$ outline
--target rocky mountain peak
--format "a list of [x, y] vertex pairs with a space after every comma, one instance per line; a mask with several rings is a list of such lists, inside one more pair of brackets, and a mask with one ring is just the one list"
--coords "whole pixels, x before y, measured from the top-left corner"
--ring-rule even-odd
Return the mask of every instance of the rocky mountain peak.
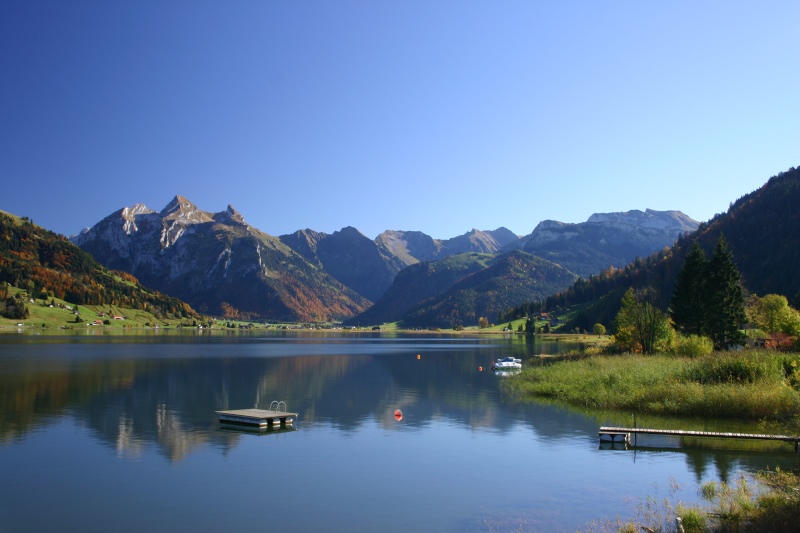
[[192, 224], [211, 221], [213, 218], [210, 214], [197, 208], [193, 203], [183, 196], [176, 195], [159, 214], [164, 219], [177, 221], [186, 224]]
[[229, 204], [226, 210], [213, 216], [214, 220], [231, 222], [241, 224], [245, 224], [245, 221], [243, 217], [233, 206]]
[[131, 207], [124, 207], [121, 211], [121, 217], [127, 220], [133, 220], [137, 215], [146, 214], [151, 214], [156, 212], [145, 205], [140, 203], [136, 203]]
[[594, 214], [584, 223], [567, 223], [551, 220], [541, 221], [531, 234], [522, 238], [516, 246], [527, 252], [555, 262], [584, 277], [594, 274], [611, 265], [620, 267], [638, 257], [644, 257], [656, 250], [672, 244], [682, 234], [695, 230], [699, 224], [679, 211], [657, 211], [648, 209], [644, 212], [639, 210]]
[[354, 227], [350, 226], [346, 226], [340, 230], [333, 233], [333, 236], [341, 238], [346, 238], [360, 242], [368, 238], [362, 234], [359, 230]]
[[568, 224], [563, 222], [547, 219], [549, 220], [544, 220], [539, 222], [535, 228], [534, 232], [552, 229], [558, 229], [563, 227]]
[[639, 210], [632, 210], [625, 212], [619, 212], [595, 214], [591, 215], [587, 221], [587, 224], [604, 224], [663, 230], [669, 230], [681, 232], [692, 231], [697, 227], [698, 223], [684, 214], [678, 211], [660, 211], [647, 209], [643, 212]]

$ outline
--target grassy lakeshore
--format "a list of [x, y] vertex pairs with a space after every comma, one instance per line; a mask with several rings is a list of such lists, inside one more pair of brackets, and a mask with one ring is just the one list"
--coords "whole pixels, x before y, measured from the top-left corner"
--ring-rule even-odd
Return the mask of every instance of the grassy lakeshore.
[[[564, 356], [537, 359], [538, 364], [528, 365], [521, 374], [502, 383], [507, 391], [519, 399], [543, 398], [584, 409], [647, 414], [651, 419], [666, 416], [743, 419], [784, 427], [789, 433], [800, 434], [800, 354], [761, 350], [748, 350], [739, 352], [717, 352], [704, 357], [690, 358], [667, 355], [598, 355]], [[749, 483], [744, 477], [731, 483], [705, 483], [700, 491], [706, 503], [694, 506], [648, 498], [633, 518], [595, 521], [584, 531], [601, 532], [675, 531], [675, 519], [680, 515], [685, 532], [721, 533], [729, 531], [752, 532], [770, 531], [783, 532], [796, 531], [800, 513], [800, 477], [797, 472], [770, 471], [757, 474]]]
[[800, 420], [800, 354], [788, 354], [765, 350], [749, 350], [740, 352], [720, 352], [696, 359], [665, 355], [647, 356], [636, 355], [594, 356], [575, 358], [556, 358], [525, 368], [521, 374], [506, 384], [507, 390], [519, 399], [548, 398], [575, 406], [674, 416], [780, 420]]

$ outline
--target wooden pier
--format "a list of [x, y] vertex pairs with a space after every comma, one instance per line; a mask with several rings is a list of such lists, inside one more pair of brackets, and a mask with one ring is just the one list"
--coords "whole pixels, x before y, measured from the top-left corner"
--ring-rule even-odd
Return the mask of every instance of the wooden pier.
[[[611, 427], [600, 427], [599, 431], [599, 435], [601, 442], [616, 442], [624, 440], [628, 444], [631, 442], [630, 435], [646, 434], [653, 435], [663, 435], [681, 437], [699, 437], [733, 439], [741, 439], [782, 441], [793, 443], [796, 452], [800, 452], [800, 436], [760, 434], [738, 433], [714, 432], [687, 430], [674, 430], [658, 429]], [[619, 435], [626, 435], [624, 439]]]
[[280, 410], [243, 409], [239, 410], [232, 410], [216, 411], [219, 417], [219, 421], [225, 424], [264, 428], [272, 428], [277, 423], [282, 427], [293, 424], [294, 419], [298, 418], [298, 413], [282, 411]]

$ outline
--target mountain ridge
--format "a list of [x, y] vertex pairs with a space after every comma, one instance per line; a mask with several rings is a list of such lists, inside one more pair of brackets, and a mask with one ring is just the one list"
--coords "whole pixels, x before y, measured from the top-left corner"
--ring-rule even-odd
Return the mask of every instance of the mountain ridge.
[[[466, 253], [502, 255], [518, 250], [536, 256], [579, 276], [598, 271], [605, 266], [623, 264], [646, 247], [648, 253], [675, 240], [689, 218], [678, 211], [660, 212], [651, 210], [593, 214], [586, 223], [568, 224], [552, 221], [541, 222], [530, 236], [520, 237], [504, 227], [487, 231], [474, 229], [451, 239], [435, 239], [420, 231], [387, 230], [372, 240], [350, 225], [330, 234], [307, 229], [276, 237], [249, 225], [232, 204], [218, 214], [202, 210], [185, 197], [177, 194], [159, 212], [139, 203], [120, 209], [71, 239], [108, 267], [130, 272], [155, 289], [178, 296], [202, 312], [232, 318], [303, 321], [314, 320], [343, 320], [360, 315], [386, 294], [401, 271], [420, 262], [433, 262]], [[605, 247], [599, 261], [589, 261], [599, 248]], [[446, 276], [448, 284], [458, 281], [452, 276]], [[559, 285], [546, 285], [554, 290], [565, 288]], [[627, 246], [632, 242], [640, 243], [638, 248]], [[560, 285], [567, 279], [558, 274]]]

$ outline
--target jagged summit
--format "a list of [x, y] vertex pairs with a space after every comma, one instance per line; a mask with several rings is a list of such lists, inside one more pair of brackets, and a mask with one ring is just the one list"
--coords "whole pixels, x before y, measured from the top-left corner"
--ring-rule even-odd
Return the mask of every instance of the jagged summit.
[[166, 216], [185, 207], [188, 208], [195, 207], [189, 200], [184, 197], [180, 195], [177, 195], [162, 209], [161, 214], [162, 216]]
[[418, 231], [385, 231], [378, 236], [375, 241], [378, 245], [398, 257], [406, 266], [421, 261], [428, 261], [441, 259], [447, 256], [470, 252], [487, 253], [495, 253], [519, 240], [518, 236], [503, 226], [495, 230], [487, 231], [475, 229], [456, 237], [446, 240], [434, 239], [426, 234]]
[[335, 231], [333, 235], [338, 236], [341, 238], [345, 237], [351, 239], [360, 240], [368, 238], [361, 233], [358, 229], [352, 226], [347, 226], [338, 231]]
[[161, 217], [165, 219], [177, 221], [187, 224], [191, 224], [203, 222], [208, 222], [213, 220], [213, 216], [209, 213], [201, 210], [185, 197], [176, 195], [160, 213]]
[[216, 214], [212, 217], [216, 221], [224, 221], [231, 222], [239, 224], [246, 224], [244, 218], [233, 206], [229, 204], [226, 209], [226, 210]]
[[145, 205], [146, 204], [137, 203], [130, 207], [124, 207], [121, 211], [121, 215], [123, 218], [130, 219], [137, 215], [144, 214], [151, 214], [156, 212]]

